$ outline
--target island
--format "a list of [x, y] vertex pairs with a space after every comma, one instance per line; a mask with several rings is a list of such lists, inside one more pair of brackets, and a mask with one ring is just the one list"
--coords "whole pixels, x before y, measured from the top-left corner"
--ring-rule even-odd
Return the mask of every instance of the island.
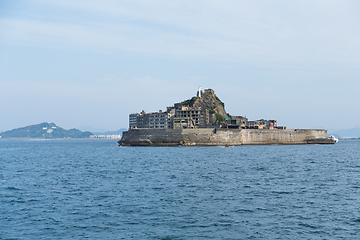
[[0, 133], [0, 137], [3, 139], [60, 139], [67, 139], [71, 138], [72, 139], [88, 138], [93, 134], [87, 131], [83, 132], [77, 129], [72, 129], [66, 130], [58, 126], [54, 123], [43, 122], [43, 123], [28, 126], [11, 130], [4, 132]]
[[250, 121], [244, 116], [232, 116], [225, 111], [225, 105], [216, 95], [213, 89], [206, 89], [203, 92], [199, 86], [196, 96], [167, 108], [167, 111], [151, 112], [143, 111], [139, 113], [131, 113], [129, 116], [129, 130], [124, 132], [121, 140], [118, 141], [120, 146], [222, 146], [245, 145], [295, 144], [334, 144], [335, 140], [327, 135], [327, 130], [323, 129], [287, 129], [287, 127], [277, 125], [277, 120], [272, 119], [268, 120], [262, 119]]

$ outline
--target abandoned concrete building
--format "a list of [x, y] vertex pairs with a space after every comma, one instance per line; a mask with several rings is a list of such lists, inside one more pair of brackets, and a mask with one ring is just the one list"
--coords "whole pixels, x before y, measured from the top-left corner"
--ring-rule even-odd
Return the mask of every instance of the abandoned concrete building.
[[248, 119], [246, 117], [238, 116], [231, 116], [231, 118], [230, 119], [226, 119], [225, 123], [228, 129], [229, 128], [235, 128], [235, 129], [239, 128], [243, 129], [247, 128]]
[[133, 113], [129, 115], [129, 128], [147, 128], [170, 129], [181, 129], [188, 128], [186, 129], [201, 128], [215, 128], [248, 129], [272, 129], [277, 128], [286, 129], [286, 127], [277, 127], [277, 120], [266, 120], [248, 121], [247, 117], [239, 116], [231, 116], [225, 113], [221, 122], [217, 118], [219, 114], [213, 111], [215, 110], [210, 107], [204, 108], [191, 106], [187, 103], [194, 99], [202, 98], [204, 94], [212, 94], [216, 97], [212, 89], [207, 89], [203, 92], [200, 87], [196, 96], [192, 99], [179, 103], [174, 104], [174, 106], [168, 107], [166, 112], [159, 110], [159, 112], [147, 112], [144, 110], [139, 113]]
[[166, 112], [162, 112], [161, 110], [158, 112], [147, 112], [144, 110], [140, 113], [133, 113], [129, 115], [129, 128], [162, 128], [164, 129], [173, 128], [172, 120], [173, 116], [170, 113]]
[[210, 117], [209, 110], [205, 109], [205, 110], [191, 108], [187, 106], [178, 106], [175, 108], [174, 106], [175, 114], [175, 115], [173, 119], [173, 126], [175, 129], [184, 128], [203, 128], [209, 125], [210, 123]]

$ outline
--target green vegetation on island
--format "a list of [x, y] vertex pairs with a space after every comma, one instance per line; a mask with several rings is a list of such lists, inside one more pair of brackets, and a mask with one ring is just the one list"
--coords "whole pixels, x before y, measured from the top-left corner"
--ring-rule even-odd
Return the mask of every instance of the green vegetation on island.
[[226, 113], [225, 109], [225, 105], [216, 95], [213, 90], [207, 90], [202, 93], [201, 97], [197, 96], [195, 96], [190, 99], [181, 102], [175, 105], [180, 106], [188, 106], [192, 108], [197, 108], [202, 110], [206, 109], [208, 110], [210, 114], [214, 116], [216, 120], [216, 124], [220, 124], [224, 123], [226, 119], [230, 118], [230, 114]]
[[188, 105], [189, 106], [193, 106], [193, 105], [199, 97], [191, 97], [193, 98], [184, 101], [178, 104], [180, 106], [184, 106]]
[[15, 129], [0, 133], [1, 138], [30, 138], [45, 139], [68, 138], [89, 138], [92, 133], [87, 131], [83, 132], [77, 129], [72, 129], [66, 130], [60, 127], [53, 123], [48, 123], [44, 122], [44, 123], [37, 124]]

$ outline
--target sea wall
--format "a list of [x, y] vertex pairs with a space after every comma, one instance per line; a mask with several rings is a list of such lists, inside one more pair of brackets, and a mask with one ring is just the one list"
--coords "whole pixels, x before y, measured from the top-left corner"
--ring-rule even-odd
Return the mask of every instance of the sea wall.
[[271, 144], [305, 144], [309, 143], [309, 140], [314, 140], [313, 144], [314, 143], [321, 143], [314, 141], [321, 139], [323, 142], [323, 139], [327, 139], [327, 130], [311, 129], [286, 129], [282, 130], [272, 129], [266, 129], [260, 130], [258, 129], [254, 130], [248, 129], [244, 129], [246, 130], [241, 131], [240, 141], [245, 145]]
[[243, 129], [232, 129], [210, 128], [204, 129], [132, 129], [124, 133], [122, 138], [119, 142], [120, 145], [127, 146], [173, 146], [177, 145], [192, 146], [216, 146], [239, 145], [258, 145], [281, 144], [330, 144], [334, 142], [327, 138], [327, 130], [311, 129]]

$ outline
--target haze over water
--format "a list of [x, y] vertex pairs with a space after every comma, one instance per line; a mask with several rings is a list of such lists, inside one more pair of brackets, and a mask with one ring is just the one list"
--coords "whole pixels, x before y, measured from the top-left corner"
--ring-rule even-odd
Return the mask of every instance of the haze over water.
[[359, 239], [360, 217], [359, 205], [360, 193], [360, 141], [341, 141], [335, 145], [260, 146], [220, 147], [118, 147], [115, 141], [0, 141], [0, 239], [276, 239]]

